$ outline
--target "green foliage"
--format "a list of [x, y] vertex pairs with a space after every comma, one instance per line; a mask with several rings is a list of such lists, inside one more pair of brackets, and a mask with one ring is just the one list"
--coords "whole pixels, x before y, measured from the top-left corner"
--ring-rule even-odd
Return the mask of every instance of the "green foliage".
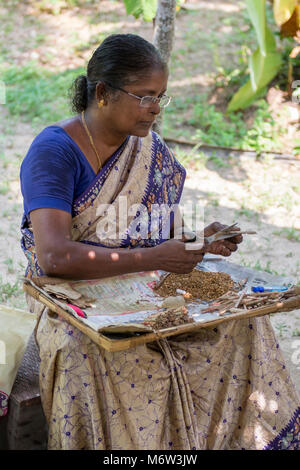
[[5, 195], [9, 192], [10, 188], [8, 182], [6, 181], [2, 181], [0, 184], [0, 195]]
[[12, 297], [14, 297], [23, 294], [23, 292], [21, 288], [20, 287], [21, 283], [17, 280], [16, 282], [12, 284], [9, 282], [2, 282], [2, 278], [0, 276], [0, 302], [5, 302]]
[[269, 112], [268, 105], [265, 100], [261, 100], [256, 103], [256, 111], [252, 126], [247, 131], [245, 136], [242, 141], [243, 148], [247, 148], [255, 150], [258, 154], [264, 151], [278, 150], [282, 147], [279, 141], [280, 134], [285, 131], [282, 129], [278, 129], [275, 121]]
[[[259, 153], [265, 150], [272, 150], [281, 147], [278, 138], [278, 131], [276, 128], [276, 124], [269, 111], [267, 103], [263, 100], [256, 103], [253, 122], [250, 127], [245, 123], [241, 112], [229, 113], [225, 115], [221, 112], [216, 110], [215, 106], [207, 104], [207, 94], [197, 96], [196, 103], [193, 108], [193, 116], [188, 120], [188, 124], [195, 126], [196, 130], [193, 138], [209, 145], [216, 145], [254, 150]], [[170, 114], [166, 114], [165, 118]]]
[[267, 54], [266, 35], [266, 30], [265, 26], [266, 22], [265, 11], [265, 0], [246, 0], [247, 9], [252, 23], [255, 29], [259, 46], [264, 56]]
[[225, 118], [223, 113], [216, 110], [214, 105], [207, 105], [207, 95], [204, 94], [197, 97], [196, 103], [193, 108], [193, 117], [188, 120], [188, 123], [196, 127], [195, 139], [199, 139], [203, 142], [211, 145], [232, 146], [236, 146], [237, 140], [246, 134], [246, 130], [242, 120], [240, 113], [232, 114], [228, 116], [228, 119]]
[[15, 118], [22, 117], [24, 120], [29, 121], [34, 125], [44, 125], [50, 122], [54, 122], [66, 117], [69, 113], [68, 92], [73, 81], [79, 74], [84, 72], [83, 68], [68, 70], [57, 74], [50, 72], [33, 62], [30, 62], [22, 68], [14, 66], [0, 68], [0, 76], [6, 85], [6, 105], [11, 115]]
[[218, 66], [217, 69], [217, 73], [215, 79], [215, 86], [221, 88], [234, 86], [239, 85], [239, 86], [243, 85], [246, 80], [245, 73], [245, 69], [244, 67], [240, 68], [227, 68], [222, 66]]
[[215, 151], [213, 152], [212, 152], [208, 159], [216, 168], [221, 168], [230, 167], [230, 164], [223, 158], [219, 157], [216, 155], [216, 151]]
[[253, 103], [259, 98], [265, 94], [266, 90], [266, 86], [277, 74], [280, 69], [282, 63], [281, 54], [276, 51], [276, 43], [275, 38], [272, 32], [268, 27], [266, 21], [266, 0], [246, 0], [249, 15], [255, 29], [259, 46], [252, 54], [249, 59], [249, 64], [250, 80], [234, 95], [229, 104], [227, 110], [230, 112], [241, 109], [245, 109]]
[[298, 138], [296, 139], [295, 140], [295, 146], [293, 150], [293, 153], [298, 156], [299, 154], [300, 156], [300, 139]]
[[278, 231], [274, 231], [273, 234], [276, 235], [287, 238], [289, 240], [293, 241], [300, 242], [300, 231], [294, 228], [283, 228], [282, 230]]
[[276, 324], [275, 327], [278, 331], [279, 332], [279, 336], [282, 337], [284, 333], [287, 333], [288, 331], [288, 326], [284, 323], [281, 322], [281, 323]]
[[132, 15], [136, 18], [140, 17], [142, 15], [145, 21], [150, 21], [155, 17], [157, 8], [157, 0], [124, 0], [125, 8], [126, 6], [126, 11], [128, 15]]

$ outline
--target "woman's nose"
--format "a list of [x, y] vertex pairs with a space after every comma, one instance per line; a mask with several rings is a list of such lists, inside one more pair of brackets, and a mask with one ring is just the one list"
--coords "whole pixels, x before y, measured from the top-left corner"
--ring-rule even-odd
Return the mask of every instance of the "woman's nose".
[[151, 113], [156, 114], [154, 115], [158, 115], [159, 114], [161, 109], [160, 107], [160, 103], [158, 102], [156, 102], [151, 108]]

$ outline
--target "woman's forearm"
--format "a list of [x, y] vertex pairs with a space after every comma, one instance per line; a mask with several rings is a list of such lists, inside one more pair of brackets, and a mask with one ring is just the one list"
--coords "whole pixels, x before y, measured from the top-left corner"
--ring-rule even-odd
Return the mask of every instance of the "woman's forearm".
[[127, 273], [131, 273], [159, 269], [158, 263], [153, 251], [156, 248], [138, 248], [134, 249], [118, 248], [109, 248], [99, 247], [78, 242], [69, 241], [59, 248], [51, 250], [43, 256], [43, 262], [38, 261], [46, 275], [64, 278], [75, 279], [97, 279], [115, 276]]

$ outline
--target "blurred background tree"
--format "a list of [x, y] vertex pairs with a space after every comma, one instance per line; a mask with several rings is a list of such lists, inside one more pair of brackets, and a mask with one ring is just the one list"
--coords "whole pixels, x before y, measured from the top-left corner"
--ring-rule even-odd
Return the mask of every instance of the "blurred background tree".
[[[135, 16], [136, 18], [142, 15], [146, 21], [153, 20], [154, 31], [153, 36], [153, 43], [160, 53], [164, 61], [169, 64], [174, 41], [175, 22], [177, 1], [175, 0], [124, 0], [127, 13]], [[157, 117], [154, 126], [154, 130], [160, 134], [162, 133], [163, 110], [160, 113]]]

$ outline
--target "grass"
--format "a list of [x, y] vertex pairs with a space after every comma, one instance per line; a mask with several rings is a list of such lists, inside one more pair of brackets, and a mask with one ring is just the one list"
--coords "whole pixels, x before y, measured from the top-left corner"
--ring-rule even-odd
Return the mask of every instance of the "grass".
[[196, 151], [199, 145], [195, 145], [195, 147], [190, 151], [183, 150], [178, 146], [175, 147], [174, 152], [177, 158], [183, 166], [196, 170], [200, 170], [202, 168], [206, 166], [210, 163], [215, 169], [227, 168], [231, 166], [229, 162], [225, 159], [217, 156], [215, 151], [211, 153], [211, 155], [206, 154], [201, 151]]
[[[207, 102], [209, 96], [197, 93], [196, 87], [191, 87], [187, 95], [175, 97], [165, 112], [164, 131], [166, 136], [171, 135], [179, 129], [179, 135], [214, 145], [231, 146], [255, 150], [259, 154], [265, 150], [279, 150], [279, 138], [282, 132], [277, 127], [269, 112], [267, 103], [263, 100], [257, 102], [253, 108], [253, 121], [250, 125], [245, 122], [244, 113], [233, 113], [226, 115]], [[73, 80], [84, 69], [67, 70], [56, 75], [32, 60], [23, 67], [5, 66], [0, 67], [0, 78], [5, 82], [7, 90], [7, 106], [10, 113], [15, 119], [19, 118], [32, 123], [36, 131], [52, 122], [59, 121], [70, 114], [67, 91]], [[247, 52], [245, 48], [253, 45], [255, 38], [254, 31], [249, 19], [247, 11], [243, 6], [239, 15], [220, 17], [220, 25], [232, 26], [232, 33], [224, 34], [217, 28], [212, 28], [212, 33], [208, 36], [206, 31], [202, 30], [194, 19], [194, 12], [184, 13], [188, 19], [186, 29], [183, 34], [184, 48], [173, 51], [171, 68], [175, 71], [178, 66], [182, 66], [186, 56], [199, 50], [199, 42], [209, 49], [215, 70], [214, 75], [215, 87], [226, 90], [228, 101], [233, 87], [238, 88], [246, 81]], [[42, 0], [35, 3], [37, 10], [55, 14], [59, 11], [83, 4], [80, 0], [58, 0], [46, 1]], [[72, 45], [72, 37], [70, 33], [70, 46], [74, 53], [82, 51], [102, 41], [106, 34], [92, 35], [84, 42], [80, 41], [75, 30]], [[235, 59], [232, 66], [228, 67], [228, 57], [223, 57], [224, 37], [231, 43], [230, 53]], [[35, 47], [47, 40], [43, 32], [40, 28], [34, 38]], [[222, 160], [215, 161], [216, 166], [222, 168]], [[14, 2], [8, 2], [11, 7], [15, 7]], [[186, 77], [190, 69], [185, 67]], [[207, 11], [207, 16], [212, 13]]]
[[24, 67], [19, 68], [15, 66], [5, 67], [0, 67], [1, 79], [6, 83], [6, 105], [9, 112], [15, 119], [22, 119], [27, 122], [31, 122], [34, 127], [40, 128], [50, 123], [60, 120], [70, 114], [68, 98], [68, 91], [73, 81], [79, 74], [83, 72], [82, 68], [69, 70], [56, 74], [52, 73], [41, 67], [35, 62], [30, 62]]
[[286, 238], [289, 240], [293, 241], [300, 242], [300, 230], [298, 230], [292, 227], [288, 227], [290, 228], [283, 228], [282, 230], [276, 231], [273, 232], [274, 235]]
[[3, 282], [1, 276], [0, 278], [0, 302], [6, 302], [11, 299], [20, 295], [23, 294], [23, 291], [20, 286], [21, 286], [19, 280], [13, 283], [7, 282]]
[[3, 182], [0, 186], [0, 195], [5, 195], [9, 192], [10, 188], [8, 183], [7, 182]]
[[240, 209], [236, 210], [235, 212], [236, 216], [244, 216], [248, 218], [248, 219], [252, 219], [254, 217], [255, 213], [251, 210], [244, 206], [246, 205], [242, 204]]
[[209, 159], [207, 155], [202, 152], [200, 152], [196, 149], [200, 146], [195, 145], [195, 147], [189, 151], [177, 145], [173, 149], [175, 155], [178, 160], [184, 167], [196, 170], [199, 170], [204, 167]]
[[263, 268], [263, 266], [259, 260], [258, 260], [253, 267], [253, 269], [257, 269], [256, 270], [268, 272], [268, 273], [277, 275], [279, 273], [275, 272], [277, 271], [271, 270], [271, 262], [269, 261], [268, 260], [266, 264]]
[[[169, 135], [174, 132], [173, 128], [178, 126], [175, 121], [179, 115], [190, 114], [185, 123], [189, 126], [189, 138], [195, 141], [200, 141], [205, 144], [254, 150], [259, 154], [265, 151], [279, 150], [281, 146], [279, 139], [283, 132], [283, 129], [279, 128], [269, 111], [267, 103], [263, 100], [258, 101], [253, 108], [254, 110], [253, 122], [250, 126], [246, 123], [241, 112], [225, 114], [217, 110], [215, 106], [208, 104], [208, 94], [202, 94], [186, 98], [175, 98], [165, 110], [164, 119], [164, 131], [165, 135]], [[179, 136], [185, 137], [181, 128]]]
[[6, 264], [7, 268], [7, 272], [10, 274], [13, 274], [15, 272], [14, 267], [13, 259], [12, 258], [8, 258], [2, 263]]
[[298, 137], [296, 140], [295, 138], [295, 143], [294, 152], [296, 155], [300, 154], [300, 140]]
[[0, 152], [0, 161], [3, 169], [7, 169], [10, 163], [10, 159], [6, 156], [4, 152]]
[[271, 268], [271, 261], [267, 261], [264, 267], [260, 260], [258, 260], [254, 263], [246, 261], [245, 259], [241, 259], [241, 265], [260, 271], [266, 272], [273, 275], [286, 277], [286, 273], [280, 273], [275, 270]]
[[281, 336], [282, 338], [284, 333], [288, 333], [289, 329], [287, 325], [284, 323], [277, 323], [279, 324], [275, 324], [275, 329], [278, 330], [280, 338]]

